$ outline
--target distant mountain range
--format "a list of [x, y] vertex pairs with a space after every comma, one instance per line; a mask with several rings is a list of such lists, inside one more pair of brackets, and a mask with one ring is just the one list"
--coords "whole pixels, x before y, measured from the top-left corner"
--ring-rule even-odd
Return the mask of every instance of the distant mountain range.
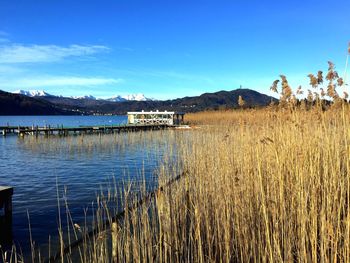
[[111, 98], [106, 99], [106, 100], [115, 102], [132, 101], [149, 101], [154, 100], [149, 98], [148, 98], [143, 95], [145, 94], [141, 94], [141, 93], [139, 94], [132, 94], [124, 96], [122, 96], [118, 95]]
[[[76, 99], [80, 99], [99, 100], [103, 100], [115, 102], [132, 101], [144, 101], [153, 100], [145, 97], [144, 94], [138, 93], [140, 94], [131, 94], [123, 96], [121, 95], [116, 95], [110, 98], [105, 99], [99, 98], [97, 98], [91, 95], [77, 96], [72, 96], [68, 98]], [[43, 90], [27, 90], [29, 91], [23, 90], [17, 90], [11, 93], [16, 94], [18, 94], [27, 96], [32, 97], [57, 97], [61, 98], [65, 96], [59, 95], [61, 96], [57, 96], [50, 94]]]
[[[86, 95], [82, 96], [73, 96], [69, 98], [78, 99], [85, 99], [92, 100], [96, 100], [97, 98], [91, 95]], [[63, 96], [58, 96], [61, 97]]]
[[27, 91], [23, 90], [17, 90], [11, 93], [16, 94], [24, 95], [30, 97], [39, 97], [54, 96], [50, 94], [49, 94], [46, 92], [42, 90], [31, 90]]
[[14, 94], [6, 92], [0, 90], [0, 115], [70, 115], [75, 113], [70, 109], [66, 109], [58, 105], [53, 104], [47, 101], [33, 98], [31, 97], [19, 94]]
[[268, 105], [273, 101], [277, 101], [277, 99], [250, 89], [239, 89], [230, 91], [221, 91], [213, 93], [205, 93], [199, 96], [187, 97], [163, 101], [146, 99], [143, 94], [131, 95], [127, 97], [118, 96], [108, 99], [97, 99], [91, 96], [75, 97], [76, 98], [69, 97], [53, 96], [43, 91], [23, 91], [19, 94], [15, 94], [1, 91], [0, 96], [0, 115], [55, 115], [59, 114], [66, 115], [83, 114], [87, 115], [98, 114], [124, 114], [128, 111], [154, 110], [182, 111], [183, 112], [194, 112], [206, 110], [229, 109], [238, 107], [238, 98], [240, 95], [244, 99], [246, 107], [259, 107]]

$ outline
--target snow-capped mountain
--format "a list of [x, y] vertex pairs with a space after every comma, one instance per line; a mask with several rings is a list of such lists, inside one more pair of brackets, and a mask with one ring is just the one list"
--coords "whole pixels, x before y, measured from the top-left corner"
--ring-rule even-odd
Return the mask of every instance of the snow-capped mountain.
[[152, 99], [150, 99], [145, 97], [144, 94], [138, 93], [140, 94], [133, 94], [122, 96], [121, 95], [117, 95], [111, 98], [107, 99], [109, 101], [119, 102], [128, 101], [147, 101]]
[[54, 96], [42, 90], [31, 90], [27, 91], [23, 90], [17, 90], [11, 93], [25, 95], [31, 97], [41, 97]]
[[[121, 95], [117, 95], [107, 99], [97, 98], [91, 95], [77, 96], [76, 96], [67, 97], [72, 99], [99, 100], [104, 100], [113, 102], [134, 101], [148, 101], [152, 100], [152, 99], [145, 97], [144, 94], [139, 93], [137, 94]], [[52, 95], [48, 93], [43, 90], [27, 90], [29, 91], [21, 90], [16, 90], [11, 93], [25, 95], [31, 97], [47, 97], [66, 98], [66, 96], [62, 96], [62, 95], [58, 96]]]
[[85, 99], [92, 100], [96, 100], [96, 97], [95, 97], [91, 95], [86, 95], [82, 96], [73, 96], [70, 98], [77, 99]]
[[126, 99], [119, 95], [117, 95], [110, 98], [104, 100], [115, 102], [121, 102], [126, 101]]

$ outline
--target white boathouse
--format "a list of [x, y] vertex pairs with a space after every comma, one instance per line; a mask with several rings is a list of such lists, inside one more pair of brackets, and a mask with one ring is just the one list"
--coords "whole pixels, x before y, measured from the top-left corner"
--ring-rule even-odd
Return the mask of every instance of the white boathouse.
[[129, 112], [127, 113], [128, 117], [128, 124], [150, 124], [148, 125], [157, 124], [178, 125], [180, 125], [184, 123], [184, 117], [185, 113], [182, 112], [154, 111], [145, 112], [147, 111], [142, 111], [140, 112]]

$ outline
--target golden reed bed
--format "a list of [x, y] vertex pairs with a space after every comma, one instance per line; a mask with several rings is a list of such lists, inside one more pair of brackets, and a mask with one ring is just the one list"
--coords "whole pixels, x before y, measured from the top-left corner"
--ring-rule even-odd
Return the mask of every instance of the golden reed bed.
[[200, 124], [211, 124], [193, 132], [192, 142], [181, 146], [181, 155], [189, 175], [179, 184], [177, 189], [170, 192], [158, 203], [160, 214], [160, 225], [166, 227], [156, 231], [157, 241], [152, 244], [161, 249], [157, 250], [157, 259], [171, 258], [171, 261], [178, 262], [188, 260], [198, 262], [301, 262], [350, 262], [350, 179], [349, 175], [350, 163], [350, 110], [347, 104], [343, 107], [325, 112], [318, 110], [307, 111], [270, 110], [254, 110], [198, 113], [187, 116], [188, 120]]
[[[297, 104], [288, 90], [288, 83], [282, 78], [282, 99], [279, 106], [272, 106], [262, 109], [253, 109], [204, 112], [186, 115], [186, 120], [200, 128], [188, 131], [171, 131], [169, 139], [169, 152], [158, 172], [160, 183], [164, 182], [183, 170], [187, 174], [170, 187], [158, 192], [153, 202], [146, 202], [139, 208], [127, 212], [124, 219], [113, 225], [114, 247], [110, 246], [110, 232], [104, 227], [102, 216], [112, 217], [103, 202], [96, 215], [96, 225], [102, 231], [84, 242], [78, 257], [62, 256], [68, 262], [272, 262], [350, 262], [350, 106], [338, 97], [333, 97], [333, 106], [326, 105], [318, 98], [309, 99], [309, 104]], [[172, 163], [173, 157], [171, 153], [177, 153], [177, 164]], [[133, 201], [132, 196], [126, 191], [126, 199]], [[62, 237], [61, 247], [65, 245]], [[330, 86], [329, 93], [334, 92]]]
[[[347, 104], [324, 112], [320, 108], [308, 111], [300, 110], [278, 110], [270, 109], [198, 113], [188, 116], [189, 121], [196, 120], [197, 124], [202, 124], [199, 129], [187, 132], [177, 138], [179, 154], [182, 166], [188, 175], [171, 187], [158, 195], [154, 203], [127, 214], [127, 219], [118, 225], [117, 245], [114, 249], [116, 262], [130, 261], [141, 262], [350, 262], [350, 213], [349, 209], [350, 195], [350, 152], [349, 148], [350, 136], [349, 122], [350, 110]], [[177, 172], [164, 165], [160, 172], [160, 179], [174, 176]]]
[[[166, 160], [159, 170], [160, 182], [177, 175], [182, 168], [187, 172], [187, 176], [158, 194], [154, 202], [144, 204], [139, 209], [126, 213], [125, 219], [119, 222], [113, 232], [115, 243], [113, 250], [110, 244], [110, 231], [104, 227], [102, 216], [112, 217], [104, 205], [97, 211], [95, 225], [101, 230], [99, 234], [85, 240], [76, 256], [64, 255], [65, 261], [74, 262], [258, 262], [350, 262], [350, 143], [350, 110], [348, 105], [344, 105], [324, 111], [316, 108], [309, 111], [269, 108], [257, 110], [234, 110], [222, 112], [206, 112], [187, 115], [187, 120], [198, 125], [200, 129], [185, 131], [172, 131], [170, 140], [176, 143], [176, 150], [170, 145], [170, 152], [178, 152], [178, 165], [169, 166]], [[67, 245], [62, 230], [62, 246]], [[37, 255], [34, 262], [42, 261]], [[126, 192], [127, 199], [132, 200], [131, 196]], [[144, 134], [143, 139], [150, 135]]]

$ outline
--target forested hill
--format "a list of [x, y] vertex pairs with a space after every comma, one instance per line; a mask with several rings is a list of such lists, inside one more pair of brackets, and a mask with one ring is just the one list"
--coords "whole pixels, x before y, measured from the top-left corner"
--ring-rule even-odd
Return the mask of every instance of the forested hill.
[[232, 108], [238, 108], [238, 97], [241, 96], [245, 102], [245, 107], [256, 107], [265, 106], [271, 103], [271, 101], [278, 101], [274, 98], [250, 89], [239, 89], [230, 91], [221, 91], [213, 93], [205, 93], [199, 96], [187, 97], [170, 100], [161, 101], [157, 100], [113, 102], [104, 100], [74, 99], [73, 98], [49, 96], [47, 97], [33, 98], [22, 95], [11, 94], [6, 92], [0, 92], [0, 115], [45, 115], [68, 114], [124, 114], [128, 111], [137, 111], [164, 110], [173, 111], [194, 112], [206, 110], [212, 110]]
[[0, 115], [66, 115], [75, 114], [70, 110], [66, 110], [62, 107], [58, 105], [53, 104], [47, 101], [22, 95], [14, 94], [6, 92], [0, 90]]

